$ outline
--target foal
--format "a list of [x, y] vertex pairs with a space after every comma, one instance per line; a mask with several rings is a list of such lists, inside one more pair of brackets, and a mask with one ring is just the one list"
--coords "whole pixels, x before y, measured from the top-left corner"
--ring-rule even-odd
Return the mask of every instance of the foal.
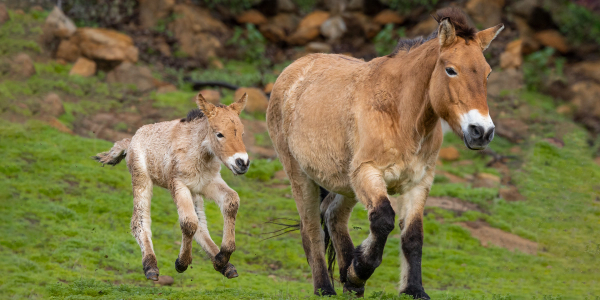
[[[125, 158], [132, 177], [134, 203], [131, 229], [142, 251], [143, 268], [147, 279], [158, 280], [159, 271], [151, 239], [151, 227], [150, 208], [153, 184], [169, 190], [177, 207], [180, 225], [183, 237], [180, 252], [175, 264], [175, 270], [183, 273], [192, 262], [192, 237], [210, 257], [214, 268], [228, 278], [234, 278], [238, 276], [236, 269], [228, 260], [235, 249], [235, 220], [240, 200], [236, 192], [229, 187], [220, 176], [221, 162], [236, 175], [245, 174], [249, 167], [249, 160], [242, 139], [244, 128], [239, 118], [248, 98], [245, 94], [236, 102], [228, 106], [210, 104], [198, 93], [196, 101], [199, 108], [189, 112], [187, 118], [142, 126], [131, 139], [125, 139], [115, 143], [110, 151], [99, 154], [93, 158], [103, 164], [115, 165]], [[204, 208], [203, 196], [212, 199], [219, 205], [224, 218], [223, 239], [220, 251], [209, 235]]]
[[[344, 285], [344, 291], [363, 295], [365, 283], [381, 263], [385, 244], [398, 216], [401, 233], [401, 271], [400, 292], [419, 298], [429, 299], [422, 286], [421, 265], [423, 238], [423, 209], [434, 177], [435, 163], [442, 141], [441, 120], [445, 120], [470, 150], [484, 149], [494, 136], [494, 125], [489, 115], [486, 94], [487, 78], [491, 70], [482, 53], [504, 26], [500, 25], [478, 32], [468, 25], [466, 16], [456, 8], [440, 10], [435, 17], [439, 24], [438, 30], [427, 38], [400, 42], [393, 54], [367, 62], [337, 54], [312, 54], [299, 59], [284, 70], [274, 85], [267, 113], [269, 133], [292, 186], [292, 190], [301, 219], [302, 244], [311, 268], [315, 293], [335, 294], [325, 262], [325, 235], [320, 225], [321, 216], [338, 255], [340, 280]], [[356, 249], [348, 232], [348, 220], [356, 202], [361, 202], [368, 211], [370, 234]], [[331, 192], [320, 204], [319, 186]], [[399, 202], [391, 203], [388, 194], [400, 194]]]

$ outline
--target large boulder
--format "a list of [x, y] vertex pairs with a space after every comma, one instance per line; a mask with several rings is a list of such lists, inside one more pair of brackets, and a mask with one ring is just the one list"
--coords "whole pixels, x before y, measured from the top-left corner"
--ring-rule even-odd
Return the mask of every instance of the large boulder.
[[376, 23], [369, 17], [360, 12], [355, 12], [350, 15], [360, 24], [360, 25], [365, 35], [368, 39], [371, 39], [375, 37], [380, 31], [382, 26], [380, 24]]
[[218, 90], [210, 89], [204, 89], [199, 92], [207, 101], [215, 105], [220, 104], [221, 95], [219, 91]]
[[403, 17], [395, 11], [387, 9], [380, 12], [373, 18], [373, 22], [374, 22], [380, 25], [393, 24], [402, 24], [405, 20], [405, 18]]
[[113, 70], [108, 73], [106, 78], [108, 82], [114, 83], [118, 83], [131, 84], [136, 86], [137, 90], [144, 92], [155, 88], [155, 84], [157, 80], [153, 77], [150, 69], [146, 67], [141, 66], [137, 66], [129, 62], [124, 62], [119, 65]]
[[234, 99], [239, 99], [247, 92], [248, 98], [246, 105], [245, 110], [250, 113], [258, 112], [262, 113], [266, 112], [268, 104], [268, 100], [265, 94], [261, 89], [250, 87], [241, 87], [235, 91]]
[[0, 3], [0, 25], [4, 24], [6, 22], [10, 19], [6, 6], [4, 3]]
[[11, 70], [13, 75], [21, 79], [26, 79], [36, 74], [36, 70], [33, 61], [30, 56], [24, 53], [20, 53], [13, 58], [10, 64]]
[[183, 52], [192, 57], [202, 60], [208, 61], [212, 57], [216, 57], [218, 52], [222, 49], [222, 42], [228, 38], [228, 28], [219, 20], [213, 18], [208, 10], [195, 6], [187, 4], [177, 4], [173, 10], [174, 14], [178, 16], [174, 21], [169, 24], [169, 28], [174, 34], [180, 48]]
[[76, 32], [77, 28], [73, 22], [64, 14], [60, 8], [55, 7], [48, 16], [45, 21], [43, 28], [45, 40], [49, 40], [53, 38], [68, 38]]
[[500, 59], [500, 65], [502, 69], [517, 68], [521, 66], [523, 62], [522, 51], [522, 42], [521, 38], [511, 42], [506, 45], [505, 51], [501, 54]]
[[157, 25], [157, 21], [167, 17], [171, 12], [175, 4], [175, 0], [139, 0], [139, 21], [141, 26], [145, 28], [151, 28]]
[[267, 23], [267, 18], [260, 12], [256, 10], [252, 9], [241, 13], [241, 14], [236, 17], [236, 21], [239, 23], [244, 24], [248, 23], [250, 24], [259, 25]]
[[304, 45], [309, 42], [315, 39], [319, 36], [320, 32], [320, 28], [322, 24], [329, 19], [330, 15], [328, 12], [322, 11], [314, 11], [306, 16], [300, 23], [298, 27], [294, 33], [287, 39], [288, 43], [295, 45]]
[[538, 32], [534, 34], [534, 38], [541, 44], [547, 47], [551, 47], [557, 50], [563, 54], [567, 53], [569, 50], [569, 46], [567, 41], [563, 35], [556, 30], [549, 29], [551, 30], [545, 30]]
[[505, 0], [469, 0], [465, 8], [467, 12], [471, 17], [477, 25], [480, 25], [484, 28], [488, 28], [496, 25], [502, 22], [502, 11], [505, 4]]
[[97, 69], [97, 67], [96, 63], [92, 60], [88, 59], [84, 57], [79, 57], [75, 63], [70, 71], [69, 75], [77, 75], [85, 77], [89, 77], [95, 74]]
[[276, 43], [285, 40], [297, 27], [301, 19], [294, 14], [281, 13], [269, 19], [267, 23], [260, 26], [259, 29], [262, 35], [270, 41]]
[[61, 59], [68, 62], [74, 62], [80, 57], [81, 53], [79, 46], [69, 39], [65, 39], [60, 42], [55, 55], [56, 59]]
[[343, 34], [347, 31], [347, 27], [342, 17], [338, 15], [330, 18], [326, 21], [320, 26], [320, 31], [322, 35], [326, 37], [330, 41], [335, 41], [341, 38]]
[[138, 59], [138, 50], [134, 45], [131, 37], [113, 30], [98, 28], [79, 28], [70, 39], [70, 41], [78, 46], [82, 55], [89, 59], [96, 60], [116, 61], [118, 62], [125, 61], [135, 63]]

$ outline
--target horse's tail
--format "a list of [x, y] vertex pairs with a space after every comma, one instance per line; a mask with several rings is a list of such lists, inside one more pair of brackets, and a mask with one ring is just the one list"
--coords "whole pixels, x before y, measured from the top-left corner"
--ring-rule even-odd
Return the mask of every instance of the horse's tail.
[[[328, 272], [333, 286], [334, 284], [334, 271], [336, 260], [336, 254], [330, 234], [328, 228], [327, 223], [325, 219], [325, 215], [326, 211], [321, 211], [321, 224], [324, 231], [324, 241], [327, 259], [328, 268]], [[322, 203], [326, 197], [330, 197], [334, 196], [334, 194], [321, 187], [320, 188], [320, 199]]]
[[122, 161], [126, 156], [129, 145], [131, 141], [129, 138], [127, 138], [120, 141], [116, 142], [112, 148], [107, 152], [100, 153], [92, 157], [95, 160], [99, 162], [104, 166], [106, 164], [114, 166]]

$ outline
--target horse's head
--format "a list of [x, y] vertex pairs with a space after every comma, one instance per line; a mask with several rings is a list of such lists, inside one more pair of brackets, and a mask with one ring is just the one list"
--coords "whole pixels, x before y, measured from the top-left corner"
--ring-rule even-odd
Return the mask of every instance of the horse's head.
[[439, 23], [437, 35], [440, 45], [440, 54], [431, 78], [429, 94], [434, 111], [447, 122], [456, 134], [463, 138], [465, 144], [469, 149], [476, 150], [484, 149], [494, 137], [494, 124], [490, 118], [487, 102], [487, 80], [492, 70], [484, 57], [483, 52], [497, 35], [505, 27], [501, 24], [479, 32], [467, 24], [466, 19], [462, 13], [452, 9], [446, 9], [437, 14], [436, 19]]
[[250, 162], [243, 141], [244, 127], [239, 117], [246, 104], [247, 98], [246, 93], [236, 102], [228, 106], [216, 106], [206, 101], [202, 95], [198, 94], [196, 98], [196, 102], [198, 106], [206, 116], [209, 124], [209, 133], [203, 144], [216, 156], [236, 175], [243, 174], [247, 172]]

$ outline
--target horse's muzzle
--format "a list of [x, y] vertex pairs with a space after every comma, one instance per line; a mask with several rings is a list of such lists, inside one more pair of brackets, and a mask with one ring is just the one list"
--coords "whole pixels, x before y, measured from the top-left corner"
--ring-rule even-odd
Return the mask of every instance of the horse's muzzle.
[[466, 131], [463, 132], [463, 139], [466, 147], [472, 150], [482, 150], [486, 148], [489, 143], [493, 140], [495, 131], [495, 127], [491, 127], [486, 130], [483, 126], [479, 125], [469, 125]]

